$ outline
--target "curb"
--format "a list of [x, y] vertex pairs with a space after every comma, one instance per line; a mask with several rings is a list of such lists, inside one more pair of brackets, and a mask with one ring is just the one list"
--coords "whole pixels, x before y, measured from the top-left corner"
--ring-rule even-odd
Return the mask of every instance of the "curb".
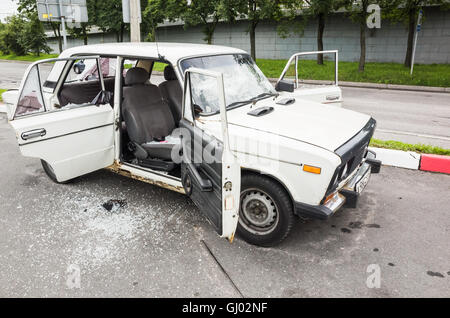
[[423, 154], [412, 152], [380, 148], [368, 147], [377, 154], [376, 159], [381, 161], [383, 165], [422, 171], [435, 172], [447, 174], [450, 174], [450, 156]]
[[[420, 86], [407, 85], [387, 84], [372, 83], [358, 82], [353, 82], [339, 81], [339, 86], [344, 87], [362, 88], [377, 89], [397, 90], [406, 91], [426, 92], [439, 93], [450, 93], [450, 87], [442, 87]], [[303, 80], [300, 82], [304, 84], [323, 85], [330, 85], [334, 84], [334, 81], [316, 80]], [[269, 82], [275, 83], [279, 80], [276, 78], [269, 78]]]

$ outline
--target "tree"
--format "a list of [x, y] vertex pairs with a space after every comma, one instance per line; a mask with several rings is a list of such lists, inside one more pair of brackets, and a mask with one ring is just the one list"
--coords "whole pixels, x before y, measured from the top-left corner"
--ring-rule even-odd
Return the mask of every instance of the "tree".
[[8, 54], [14, 54], [19, 56], [26, 55], [27, 51], [23, 45], [23, 41], [22, 39], [23, 35], [23, 31], [26, 25], [26, 21], [23, 15], [14, 15], [6, 18], [6, 23], [2, 30], [0, 34], [0, 40], [3, 53]]
[[30, 52], [37, 56], [39, 56], [41, 52], [50, 53], [51, 51], [50, 47], [47, 44], [47, 40], [43, 26], [36, 14], [30, 14], [28, 17], [28, 21], [26, 22], [22, 31], [22, 35], [20, 36], [19, 41], [26, 52]]
[[170, 21], [174, 21], [177, 19], [181, 18], [183, 11], [186, 10], [187, 3], [185, 1], [173, 0], [148, 0], [148, 4], [145, 8], [143, 15], [143, 28], [148, 34], [145, 40], [151, 41], [155, 41], [157, 25], [161, 23], [166, 19]]
[[256, 61], [256, 28], [261, 21], [265, 19], [270, 19], [279, 20], [283, 15], [281, 8], [283, 1], [281, 0], [225, 0], [222, 5], [223, 5], [222, 9], [225, 17], [230, 22], [237, 18], [246, 18], [249, 24], [248, 29], [250, 37], [251, 56]]
[[386, 15], [391, 21], [396, 22], [401, 22], [406, 24], [408, 29], [407, 48], [405, 59], [404, 63], [405, 67], [411, 67], [412, 61], [412, 57], [414, 41], [414, 36], [416, 28], [416, 23], [418, 19], [418, 15], [420, 10], [423, 6], [432, 5], [441, 5], [448, 6], [448, 2], [444, 0], [394, 0], [388, 10]]
[[77, 26], [69, 27], [67, 28], [68, 34], [74, 38], [79, 38], [83, 39], [84, 46], [88, 44], [88, 34], [90, 27], [91, 26], [87, 23], [79, 23], [79, 25]]
[[192, 0], [190, 5], [187, 5], [186, 9], [183, 14], [181, 18], [186, 22], [186, 26], [191, 26], [199, 24], [205, 25], [203, 31], [205, 35], [204, 39], [208, 44], [212, 44], [212, 38], [216, 27], [218, 23], [223, 17], [224, 13], [223, 0]]
[[68, 32], [71, 36], [75, 38], [79, 38], [83, 39], [84, 46], [88, 44], [88, 34], [92, 26], [95, 25], [96, 17], [96, 4], [97, 0], [86, 0], [86, 4], [88, 13], [88, 17], [89, 21], [88, 22], [76, 23], [75, 26], [70, 27], [70, 26], [67, 28]]
[[[305, 0], [301, 3], [305, 4], [303, 12], [304, 16], [306, 19], [310, 17], [316, 18], [318, 22], [317, 37], [317, 47], [318, 51], [324, 51], [323, 37], [325, 26], [326, 19], [329, 15], [335, 8], [336, 4], [336, 0]], [[319, 65], [323, 65], [323, 54], [319, 54], [317, 57], [317, 62]]]
[[359, 68], [359, 72], [363, 72], [365, 70], [366, 58], [366, 39], [367, 23], [367, 19], [369, 16], [368, 9], [369, 5], [374, 4], [380, 4], [380, 0], [361, 0], [357, 1], [351, 0], [344, 0], [337, 3], [336, 7], [345, 7], [346, 10], [352, 21], [359, 24], [360, 34], [360, 53]]
[[38, 20], [37, 15], [31, 14], [17, 14], [6, 19], [6, 24], [1, 26], [0, 31], [0, 50], [5, 54], [25, 55], [30, 52], [38, 56], [43, 52], [49, 53], [51, 49], [47, 46], [45, 33], [41, 22]]
[[[17, 0], [18, 4], [18, 12], [22, 14], [36, 14], [37, 16], [37, 1], [35, 0]], [[52, 30], [54, 34], [55, 37], [58, 41], [59, 52], [61, 53], [63, 49], [62, 39], [60, 30], [61, 24], [60, 22], [48, 21], [50, 22], [45, 22]]]
[[106, 1], [96, 0], [95, 3], [94, 9], [96, 13], [95, 19], [92, 21], [104, 32], [111, 32], [116, 34], [117, 42], [123, 42], [126, 25], [123, 21], [122, 6], [122, 0], [110, 0]]

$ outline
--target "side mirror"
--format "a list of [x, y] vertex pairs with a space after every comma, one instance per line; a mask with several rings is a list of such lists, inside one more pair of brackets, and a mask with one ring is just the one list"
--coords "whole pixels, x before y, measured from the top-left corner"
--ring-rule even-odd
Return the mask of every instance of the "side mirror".
[[194, 112], [195, 117], [199, 117], [199, 114], [203, 112], [203, 110], [199, 105], [195, 104], [193, 104]]
[[278, 82], [275, 87], [276, 91], [281, 92], [279, 91], [290, 92], [294, 92], [295, 87], [294, 84], [284, 80], [282, 80]]
[[74, 65], [73, 69], [76, 74], [81, 74], [82, 72], [80, 67], [78, 66], [80, 65]]
[[80, 61], [74, 64], [73, 69], [76, 74], [80, 74], [84, 71], [85, 67], [84, 60], [80, 60]]

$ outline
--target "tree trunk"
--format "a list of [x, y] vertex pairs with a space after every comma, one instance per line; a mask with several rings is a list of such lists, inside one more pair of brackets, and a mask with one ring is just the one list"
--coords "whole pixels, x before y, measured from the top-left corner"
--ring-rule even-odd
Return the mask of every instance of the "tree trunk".
[[123, 23], [121, 23], [120, 32], [120, 42], [123, 42], [124, 38], [124, 32], [125, 24]]
[[359, 72], [364, 72], [365, 68], [366, 58], [366, 28], [365, 21], [360, 23], [360, 55], [359, 68]]
[[85, 45], [89, 44], [88, 43], [88, 37], [86, 27], [83, 27], [82, 29], [83, 35], [84, 46]]
[[207, 35], [206, 40], [207, 40], [207, 44], [210, 45], [212, 44], [213, 30], [212, 32], [209, 28], [207, 31]]
[[[320, 13], [318, 16], [318, 24], [317, 43], [318, 51], [323, 51], [324, 47], [323, 46], [323, 37], [325, 25], [325, 17], [323, 13]], [[323, 65], [323, 54], [318, 54], [317, 59], [317, 64], [322, 65]]]
[[59, 48], [60, 54], [63, 50], [63, 45], [62, 41], [60, 28], [61, 24], [59, 24], [56, 29], [57, 31], [57, 35]]
[[50, 22], [50, 25], [54, 34], [55, 38], [58, 40], [59, 52], [60, 54], [62, 51], [62, 43], [60, 34], [59, 30], [59, 26], [52, 22]]
[[413, 47], [414, 43], [415, 25], [416, 13], [415, 9], [411, 8], [409, 12], [408, 23], [408, 35], [407, 50], [404, 64], [406, 68], [407, 67], [411, 67], [412, 61]]
[[251, 54], [252, 59], [255, 61], [256, 61], [256, 29], [257, 23], [256, 23], [253, 21], [251, 21], [250, 26], [250, 31], [249, 29], [250, 36]]

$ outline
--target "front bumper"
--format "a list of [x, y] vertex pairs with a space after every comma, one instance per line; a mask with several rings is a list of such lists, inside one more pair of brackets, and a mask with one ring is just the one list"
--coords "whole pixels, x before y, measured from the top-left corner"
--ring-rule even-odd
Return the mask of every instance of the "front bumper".
[[368, 177], [368, 174], [375, 174], [380, 172], [381, 165], [381, 161], [376, 160], [376, 153], [369, 151], [364, 162], [342, 188], [333, 194], [321, 205], [317, 206], [313, 206], [298, 202], [294, 202], [294, 208], [295, 214], [303, 217], [319, 219], [323, 220], [328, 218], [345, 205], [346, 207], [355, 208], [361, 192], [356, 190], [363, 178]]

